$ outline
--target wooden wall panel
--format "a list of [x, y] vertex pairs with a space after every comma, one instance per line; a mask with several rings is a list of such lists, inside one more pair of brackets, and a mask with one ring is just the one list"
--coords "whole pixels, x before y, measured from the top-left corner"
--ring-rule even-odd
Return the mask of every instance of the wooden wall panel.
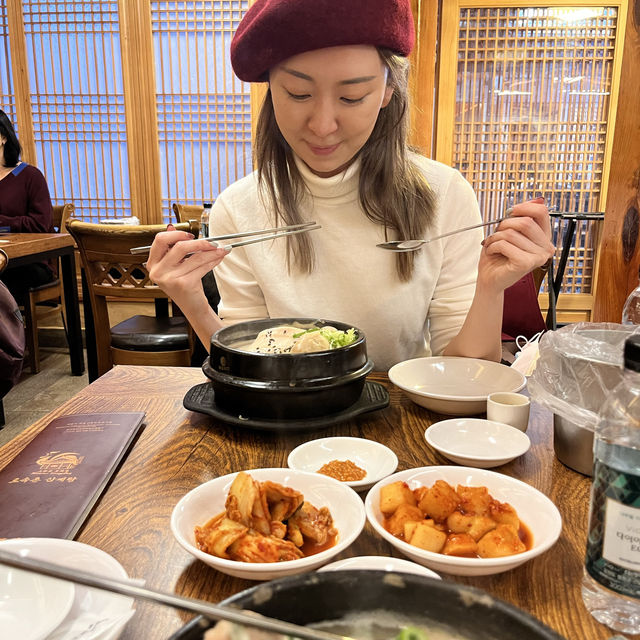
[[628, 294], [638, 283], [638, 269], [640, 261], [640, 249], [638, 241], [638, 231], [640, 220], [640, 83], [639, 79], [640, 59], [640, 0], [632, 0], [627, 19], [627, 26], [621, 72], [620, 98], [616, 118], [616, 130], [613, 142], [613, 149], [598, 269], [598, 280], [593, 313], [593, 321], [620, 322], [623, 304]]
[[[121, 38], [117, 2], [110, 0], [97, 0], [91, 3], [54, 4], [44, 0], [22, 0], [21, 14], [24, 23], [25, 45], [12, 43], [12, 55], [24, 55], [28, 69], [18, 75], [29, 82], [29, 97], [36, 150], [35, 164], [42, 170], [47, 180], [54, 204], [73, 202], [76, 207], [75, 216], [88, 221], [131, 215], [129, 191], [129, 177], [120, 45]], [[8, 6], [21, 4], [15, 0], [8, 0]]]
[[415, 148], [428, 157], [435, 157], [434, 152], [435, 93], [436, 87], [437, 57], [437, 45], [439, 26], [439, 0], [412, 0], [412, 8], [414, 17], [416, 34], [416, 44], [410, 57], [411, 63], [410, 88], [411, 98], [411, 119], [410, 142]]
[[201, 204], [205, 201], [212, 202], [225, 187], [252, 171], [251, 152], [252, 103], [250, 85], [242, 82], [232, 73], [229, 60], [229, 49], [232, 36], [248, 6], [247, 0], [229, 0], [214, 3], [201, 1], [151, 2], [151, 17], [155, 56], [156, 82], [154, 104], [158, 114], [158, 126], [162, 212], [165, 221], [172, 219], [171, 204], [176, 201], [185, 204]]
[[[440, 49], [436, 158], [459, 169], [474, 187], [485, 219], [497, 217], [516, 202], [542, 195], [555, 210], [574, 214], [604, 211], [618, 99], [619, 73], [626, 17], [626, 2], [514, 2], [507, 0], [463, 0], [443, 3], [441, 43], [453, 43]], [[600, 223], [579, 222], [569, 256], [558, 309], [571, 308], [575, 301], [591, 302], [597, 285], [597, 251]], [[560, 256], [567, 222], [556, 218], [553, 227], [553, 238]], [[571, 314], [581, 313], [588, 320], [592, 309], [571, 309]], [[578, 296], [571, 302], [566, 294]]]
[[10, 0], [6, 9], [8, 33], [8, 40], [11, 52], [11, 60], [12, 84], [15, 114], [8, 113], [10, 117], [14, 115], [13, 123], [17, 131], [23, 151], [23, 157], [26, 162], [36, 163], [36, 148], [32, 124], [32, 116], [28, 67], [28, 59], [26, 53], [26, 46], [25, 29], [22, 10], [22, 3], [18, 0]]
[[158, 221], [161, 204], [161, 195], [158, 150], [158, 138], [157, 115], [155, 105], [155, 79], [150, 7], [147, 2], [133, 3], [128, 0], [119, 0], [119, 16], [121, 33], [122, 61], [130, 182], [131, 214], [139, 218], [142, 224], [151, 224]]
[[153, 2], [134, 0], [96, 0], [90, 3], [51, 3], [46, 0], [0, 0], [0, 102], [15, 122], [25, 151], [24, 159], [38, 166], [46, 176], [54, 204], [74, 201], [78, 218], [95, 221], [136, 215], [143, 223], [171, 220], [171, 202], [197, 203], [214, 199], [223, 188], [251, 171], [251, 106], [250, 87], [236, 79], [230, 68], [228, 51], [231, 38], [248, 5], [248, 0], [225, 0], [221, 2], [173, 0]]

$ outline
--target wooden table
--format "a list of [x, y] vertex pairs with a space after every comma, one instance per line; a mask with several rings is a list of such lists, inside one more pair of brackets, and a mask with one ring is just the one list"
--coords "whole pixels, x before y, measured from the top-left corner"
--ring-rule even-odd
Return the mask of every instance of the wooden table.
[[79, 309], [74, 246], [73, 238], [67, 233], [10, 233], [0, 235], [0, 248], [5, 251], [9, 258], [9, 267], [17, 267], [60, 257], [61, 271], [60, 275], [63, 288], [72, 375], [83, 375], [84, 369], [83, 345]]
[[[198, 368], [118, 366], [0, 449], [0, 468], [13, 458], [52, 418], [67, 414], [93, 412], [146, 411], [146, 426], [76, 539], [102, 549], [119, 559], [131, 577], [144, 578], [149, 587], [216, 602], [255, 583], [226, 576], [195, 560], [177, 544], [170, 531], [170, 517], [173, 507], [183, 495], [196, 486], [215, 477], [243, 469], [285, 466], [290, 449], [311, 438], [332, 435], [350, 435], [382, 441], [398, 454], [400, 470], [432, 464], [449, 464], [447, 460], [430, 449], [424, 439], [425, 428], [441, 417], [413, 404], [380, 373], [370, 377], [387, 385], [392, 400], [389, 407], [318, 432], [272, 433], [228, 427], [212, 418], [185, 410], [181, 401], [190, 387], [206, 380]], [[566, 468], [553, 456], [551, 414], [534, 404], [528, 431], [533, 446], [524, 456], [496, 470], [538, 487], [556, 503], [563, 517], [563, 533], [553, 549], [512, 571], [492, 576], [469, 578], [443, 576], [448, 579], [477, 586], [530, 612], [570, 640], [596, 640], [609, 638], [613, 633], [593, 619], [583, 607], [580, 590], [587, 527], [590, 479]], [[122, 635], [122, 640], [166, 639], [193, 615], [166, 607], [138, 602], [137, 611]], [[367, 525], [359, 538], [341, 557], [360, 555], [392, 555], [392, 548]]]

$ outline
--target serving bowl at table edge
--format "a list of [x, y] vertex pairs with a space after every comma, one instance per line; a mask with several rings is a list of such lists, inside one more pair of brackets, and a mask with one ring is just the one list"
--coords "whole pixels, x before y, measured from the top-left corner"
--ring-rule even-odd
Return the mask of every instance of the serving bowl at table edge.
[[[476, 576], [496, 574], [513, 569], [537, 557], [553, 546], [559, 537], [562, 529], [562, 518], [557, 508], [549, 498], [533, 487], [512, 477], [485, 469], [450, 465], [414, 468], [392, 474], [379, 482], [370, 489], [364, 501], [367, 519], [377, 533], [386, 540], [398, 551], [410, 559], [438, 572], [453, 575]], [[476, 487], [486, 486], [490, 495], [500, 502], [510, 504], [516, 511], [520, 520], [531, 533], [532, 541], [531, 548], [521, 553], [495, 558], [481, 558], [452, 556], [425, 550], [404, 541], [391, 534], [384, 526], [384, 517], [380, 509], [380, 491], [383, 486], [398, 481], [405, 482], [411, 490], [421, 487], [430, 487], [438, 480], [443, 480], [455, 488], [459, 485]]]
[[196, 558], [225, 574], [250, 580], [268, 580], [311, 570], [325, 564], [347, 548], [360, 534], [366, 521], [363, 501], [354, 490], [338, 480], [319, 474], [286, 468], [246, 469], [247, 474], [259, 482], [272, 481], [302, 492], [305, 500], [317, 508], [328, 507], [338, 533], [335, 544], [317, 553], [295, 560], [277, 562], [253, 563], [221, 558], [203, 551], [196, 546], [194, 530], [196, 526], [203, 526], [214, 516], [224, 511], [229, 489], [238, 473], [233, 473], [213, 479], [196, 487], [182, 497], [173, 510], [171, 518], [171, 530], [178, 543]]
[[526, 378], [521, 372], [500, 363], [481, 359], [452, 356], [432, 356], [411, 359], [396, 364], [389, 369], [388, 374], [390, 381], [404, 392], [414, 403], [438, 413], [456, 416], [474, 415], [486, 412], [487, 397], [491, 393], [501, 391], [519, 392], [526, 384]]
[[[202, 370], [210, 380], [214, 391], [216, 405], [228, 413], [259, 418], [291, 419], [316, 417], [339, 412], [354, 404], [361, 396], [367, 375], [373, 370], [373, 362], [367, 358], [366, 338], [362, 331], [351, 325], [335, 321], [309, 318], [268, 318], [242, 322], [220, 329], [211, 338], [210, 357], [203, 363]], [[354, 328], [358, 337], [352, 344], [334, 349], [310, 353], [294, 354], [290, 353], [278, 354], [249, 352], [238, 346], [254, 340], [260, 331], [283, 325], [298, 326], [302, 329], [331, 326], [344, 331]]]
[[[505, 640], [563, 640], [560, 635], [529, 614], [477, 588], [419, 575], [390, 573], [385, 571], [341, 571], [317, 572], [284, 578], [255, 586], [232, 596], [221, 603], [297, 624], [308, 625], [346, 619], [359, 626], [345, 629], [345, 634], [354, 637], [368, 637], [362, 628], [374, 620], [390, 621], [391, 631], [387, 636], [392, 639], [403, 626], [410, 625], [425, 628], [429, 624], [436, 627], [443, 626], [457, 633], [456, 640], [485, 640], [490, 637]], [[172, 636], [171, 640], [202, 640], [205, 629], [214, 624], [199, 617], [192, 621]]]

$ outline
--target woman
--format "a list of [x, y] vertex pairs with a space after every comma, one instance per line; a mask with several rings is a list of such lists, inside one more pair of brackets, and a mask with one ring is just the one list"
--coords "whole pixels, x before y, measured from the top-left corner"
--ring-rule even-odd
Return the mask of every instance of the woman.
[[[407, 59], [415, 38], [409, 0], [257, 0], [241, 21], [231, 46], [231, 60], [236, 75], [245, 81], [268, 81], [269, 89], [259, 117], [256, 140], [257, 171], [227, 188], [215, 202], [210, 225], [212, 236], [315, 219], [323, 229], [273, 242], [258, 244], [229, 252], [172, 230], [157, 236], [149, 256], [150, 275], [182, 308], [205, 345], [222, 324], [263, 317], [322, 317], [352, 324], [366, 332], [370, 356], [381, 371], [406, 358], [442, 353], [499, 360], [503, 291], [536, 266], [544, 264], [553, 253], [548, 212], [540, 199], [517, 205], [496, 232], [483, 241], [482, 231], [471, 231], [429, 244], [417, 253], [392, 254], [374, 246], [385, 239], [426, 237], [480, 222], [478, 204], [472, 189], [457, 171], [412, 153], [407, 146]], [[197, 286], [203, 274], [214, 267], [221, 298], [217, 316]]]
[[[12, 124], [6, 114], [0, 110], [0, 227], [8, 228], [12, 233], [46, 233], [54, 231], [52, 221], [52, 206], [46, 180], [40, 171], [35, 167], [20, 161], [21, 147]], [[37, 263], [13, 269], [10, 267], [0, 276], [18, 302], [24, 302], [24, 297], [29, 288], [51, 282], [56, 276], [47, 263]]]

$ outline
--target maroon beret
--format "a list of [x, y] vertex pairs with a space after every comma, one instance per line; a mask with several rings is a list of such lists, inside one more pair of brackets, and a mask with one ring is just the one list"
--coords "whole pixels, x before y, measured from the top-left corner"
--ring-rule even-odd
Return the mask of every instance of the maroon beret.
[[238, 27], [231, 44], [231, 61], [235, 74], [242, 80], [248, 82], [265, 81], [268, 70], [277, 64], [295, 55], [308, 51], [336, 46], [365, 44], [388, 49], [406, 57], [412, 49], [415, 35], [410, 0], [257, 0], [248, 10]]

